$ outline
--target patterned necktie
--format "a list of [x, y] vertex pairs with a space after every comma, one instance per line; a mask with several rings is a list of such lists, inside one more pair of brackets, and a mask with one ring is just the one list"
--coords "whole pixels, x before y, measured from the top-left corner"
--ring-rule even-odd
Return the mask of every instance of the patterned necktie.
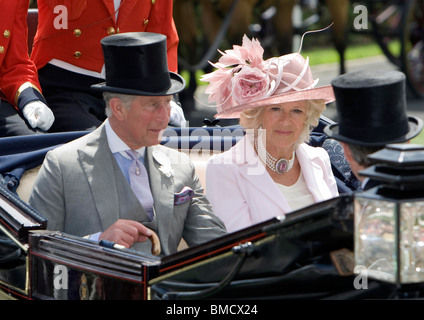
[[129, 174], [130, 184], [132, 189], [134, 193], [137, 197], [150, 218], [151, 221], [153, 218], [153, 205], [154, 203], [149, 184], [149, 181], [147, 171], [143, 163], [139, 160], [137, 151], [130, 150], [126, 152], [131, 159], [132, 159], [132, 163], [129, 169]]

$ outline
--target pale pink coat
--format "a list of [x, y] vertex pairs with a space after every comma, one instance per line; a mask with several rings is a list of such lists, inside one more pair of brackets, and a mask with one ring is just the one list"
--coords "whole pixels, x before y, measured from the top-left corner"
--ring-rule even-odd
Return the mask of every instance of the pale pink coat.
[[[237, 144], [227, 151], [209, 158], [206, 169], [206, 195], [212, 205], [214, 213], [223, 220], [229, 233], [278, 216], [283, 216], [291, 210], [282, 193], [265, 169], [254, 150], [251, 138], [245, 136]], [[337, 185], [331, 167], [330, 159], [325, 149], [318, 147], [313, 147], [303, 143], [296, 149], [296, 155], [298, 159], [308, 188], [316, 202], [326, 200], [338, 196]]]

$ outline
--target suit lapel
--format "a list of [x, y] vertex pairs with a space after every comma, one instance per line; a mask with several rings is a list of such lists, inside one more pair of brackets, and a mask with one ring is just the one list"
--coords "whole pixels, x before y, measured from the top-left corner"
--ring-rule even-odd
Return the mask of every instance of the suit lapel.
[[171, 162], [167, 155], [161, 150], [160, 146], [147, 147], [146, 152], [145, 163], [149, 175], [150, 185], [154, 201], [154, 205], [157, 222], [158, 228], [158, 235], [162, 243], [167, 243], [169, 231], [172, 227], [170, 218], [173, 214], [174, 204], [174, 179], [173, 174], [166, 175], [166, 168], [171, 168]]
[[91, 188], [92, 193], [102, 226], [103, 231], [119, 218], [119, 203], [117, 186], [114, 182], [115, 177], [114, 173], [115, 169], [110, 169], [117, 165], [111, 153], [107, 141], [104, 124], [90, 134], [90, 140], [84, 150], [79, 150], [78, 152], [81, 164]]
[[[92, 194], [99, 216], [103, 231], [121, 217], [121, 211], [131, 211], [126, 213], [125, 218], [140, 221], [148, 221], [147, 214], [139, 202], [135, 195], [129, 198], [130, 204], [123, 204], [120, 200], [119, 193], [123, 190], [128, 190], [120, 193], [131, 194], [131, 190], [129, 185], [122, 174], [108, 145], [106, 134], [105, 126], [102, 125], [90, 134], [89, 140], [84, 150], [79, 150], [78, 153], [83, 170], [90, 185]], [[159, 234], [161, 234], [161, 239], [166, 239], [168, 232], [172, 226], [169, 225], [170, 219], [167, 218], [173, 213], [174, 187], [173, 176], [168, 177], [160, 171], [160, 168], [170, 166], [170, 162], [165, 154], [159, 148], [151, 147], [146, 149], [145, 165], [149, 175], [150, 185], [154, 201], [155, 212], [157, 221], [160, 226]], [[125, 201], [129, 201], [127, 196]]]

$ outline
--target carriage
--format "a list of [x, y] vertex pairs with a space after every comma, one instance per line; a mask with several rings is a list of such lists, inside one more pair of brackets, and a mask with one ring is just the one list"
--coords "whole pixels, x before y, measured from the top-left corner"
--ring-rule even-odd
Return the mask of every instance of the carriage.
[[[261, 299], [272, 300], [327, 299], [387, 299], [401, 296], [396, 285], [374, 280], [368, 281], [366, 291], [354, 287], [355, 279], [353, 255], [354, 238], [353, 193], [355, 189], [349, 166], [341, 155], [341, 147], [335, 140], [329, 139], [323, 134], [322, 128], [333, 121], [322, 116], [319, 125], [311, 135], [310, 144], [324, 147], [328, 151], [341, 196], [294, 211], [285, 217], [277, 217], [190, 248], [181, 245], [178, 252], [162, 257], [117, 247], [106, 241], [98, 243], [87, 239], [48, 229], [46, 218], [26, 203], [33, 179], [47, 151], [87, 133], [83, 132], [71, 132], [42, 135], [0, 138], [0, 299], [39, 300], [197, 300], [244, 300]], [[238, 125], [225, 127], [169, 128], [164, 133], [162, 144], [188, 154], [193, 161], [200, 179], [204, 181], [204, 165], [212, 152], [222, 152], [236, 143], [244, 134]], [[418, 294], [415, 288], [414, 297]]]
[[[324, 147], [329, 153], [341, 196], [296, 211], [284, 218], [277, 217], [191, 248], [182, 247], [176, 254], [160, 257], [119, 248], [108, 242], [96, 243], [86, 239], [47, 229], [47, 222], [43, 215], [29, 206], [26, 201], [31, 190], [31, 183], [47, 151], [57, 146], [82, 136], [87, 132], [70, 132], [44, 135], [0, 138], [0, 299], [41, 300], [61, 299], [66, 300], [148, 300], [267, 299], [271, 300], [326, 299], [389, 299], [409, 296], [400, 292], [398, 286], [379, 281], [369, 281], [366, 291], [354, 287], [355, 278], [353, 256], [353, 195], [358, 183], [352, 177], [349, 166], [341, 154], [341, 145], [323, 135], [322, 128], [333, 121], [322, 116], [319, 125], [312, 134], [310, 144]], [[222, 152], [236, 143], [244, 134], [239, 126], [217, 126], [212, 123], [206, 123], [211, 126], [187, 128], [169, 128], [164, 134], [162, 144], [187, 153], [194, 162], [200, 181], [204, 181], [205, 162], [213, 152]], [[390, 5], [400, 5], [402, 9], [392, 13], [407, 17], [420, 12], [412, 7], [422, 1], [390, 1]], [[406, 31], [402, 33], [403, 39], [410, 39], [413, 24], [399, 24]], [[414, 288], [413, 298], [422, 297], [423, 288]], [[417, 41], [407, 48], [407, 40], [402, 40], [406, 51], [419, 46]], [[383, 35], [379, 34], [381, 45], [389, 50]], [[403, 59], [388, 51], [396, 63]], [[29, 19], [36, 17], [36, 11], [30, 11]], [[381, 23], [372, 30], [379, 33]]]

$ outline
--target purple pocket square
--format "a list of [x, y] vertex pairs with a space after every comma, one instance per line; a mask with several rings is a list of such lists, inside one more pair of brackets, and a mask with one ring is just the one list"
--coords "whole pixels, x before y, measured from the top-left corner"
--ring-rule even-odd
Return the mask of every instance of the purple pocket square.
[[182, 192], [174, 194], [174, 205], [179, 205], [191, 200], [193, 198], [194, 192], [190, 187], [185, 186], [181, 191]]

